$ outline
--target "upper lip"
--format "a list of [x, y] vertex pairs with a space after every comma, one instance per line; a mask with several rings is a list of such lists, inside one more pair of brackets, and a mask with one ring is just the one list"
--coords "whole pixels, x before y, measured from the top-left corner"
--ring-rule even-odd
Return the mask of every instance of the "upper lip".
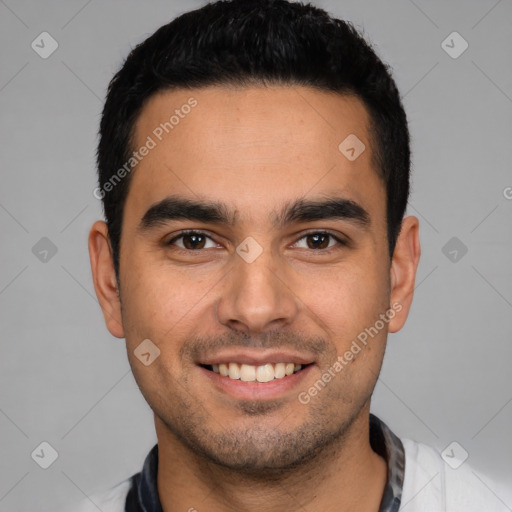
[[242, 350], [220, 351], [197, 362], [201, 365], [210, 365], [235, 362], [234, 363], [258, 366], [270, 363], [291, 363], [304, 365], [313, 363], [313, 358], [303, 355], [295, 354], [291, 352], [279, 351], [272, 351], [259, 349], [257, 350], [244, 349]]

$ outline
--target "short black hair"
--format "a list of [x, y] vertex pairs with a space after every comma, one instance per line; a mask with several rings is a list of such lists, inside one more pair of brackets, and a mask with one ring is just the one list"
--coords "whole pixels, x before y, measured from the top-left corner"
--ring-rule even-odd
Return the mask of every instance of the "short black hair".
[[[99, 194], [102, 200], [113, 256], [114, 267], [119, 282], [119, 254], [123, 213], [132, 173], [126, 173], [126, 166], [133, 151], [133, 134], [136, 121], [146, 101], [159, 90], [190, 89], [218, 85], [248, 86], [253, 84], [304, 86], [326, 91], [355, 96], [363, 102], [370, 115], [373, 164], [386, 186], [387, 206], [387, 232], [390, 256], [392, 256], [407, 204], [409, 192], [410, 154], [409, 134], [406, 116], [399, 93], [388, 66], [383, 63], [369, 44], [351, 23], [331, 17], [327, 12], [312, 5], [284, 0], [221, 0], [183, 14], [161, 28], [133, 49], [110, 83], [101, 119], [97, 158], [99, 181]], [[118, 170], [125, 168], [122, 180]]]

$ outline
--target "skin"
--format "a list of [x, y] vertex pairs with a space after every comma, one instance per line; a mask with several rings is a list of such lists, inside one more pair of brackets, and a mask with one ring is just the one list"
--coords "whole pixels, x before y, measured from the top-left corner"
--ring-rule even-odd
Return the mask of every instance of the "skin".
[[[165, 512], [191, 509], [216, 511], [378, 511], [386, 479], [386, 463], [369, 445], [369, 403], [381, 367], [388, 332], [397, 332], [404, 324], [410, 308], [420, 251], [417, 218], [406, 217], [391, 262], [389, 257], [386, 230], [386, 197], [384, 184], [373, 166], [368, 112], [357, 98], [290, 86], [232, 88], [225, 86], [158, 93], [147, 102], [136, 124], [134, 148], [141, 147], [154, 129], [192, 96], [198, 105], [136, 166], [124, 210], [120, 257], [120, 288], [118, 292], [106, 225], [100, 220], [90, 229], [89, 248], [95, 289], [111, 335], [126, 339], [128, 357], [138, 386], [154, 412], [159, 449], [158, 490]], [[228, 347], [232, 350], [244, 347], [270, 351], [277, 347], [310, 358], [313, 363], [298, 385], [269, 400], [255, 396], [242, 399], [214, 387], [196, 359], [213, 355]], [[146, 210], [171, 194], [195, 200], [215, 200], [224, 202], [235, 217], [233, 226], [184, 219], [163, 222], [145, 231], [139, 227]], [[366, 227], [350, 219], [324, 219], [276, 227], [273, 220], [284, 205], [299, 198], [316, 199], [334, 195], [352, 200], [367, 211], [370, 221]], [[360, 332], [369, 327], [396, 302], [402, 309], [308, 404], [299, 403], [298, 392], [307, 391], [350, 345]], [[349, 134], [355, 134], [367, 147], [352, 163], [337, 148]], [[133, 354], [143, 339], [150, 339], [160, 350], [160, 356], [146, 367]], [[235, 249], [250, 235], [264, 250], [251, 264], [242, 259]], [[199, 239], [200, 250], [184, 238], [167, 244], [184, 229], [201, 230], [212, 239]], [[324, 244], [305, 235], [325, 230], [349, 242], [344, 246], [329, 237]]]

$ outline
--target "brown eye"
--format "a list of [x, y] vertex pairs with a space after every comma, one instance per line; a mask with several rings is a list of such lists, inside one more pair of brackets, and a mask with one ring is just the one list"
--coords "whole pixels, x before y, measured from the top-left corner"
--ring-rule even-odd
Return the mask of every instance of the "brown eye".
[[[193, 251], [207, 248], [205, 246], [208, 241], [211, 241], [214, 247], [213, 240], [202, 232], [182, 232], [181, 234], [175, 237], [168, 242], [168, 245], [175, 245], [180, 249]], [[181, 244], [176, 242], [181, 240]]]
[[328, 248], [330, 235], [322, 234], [313, 234], [306, 237], [308, 240], [308, 247], [312, 249], [323, 249]]
[[[306, 235], [299, 239], [297, 243], [297, 247], [315, 250], [328, 250], [332, 248], [337, 244], [343, 246], [347, 244], [344, 241], [332, 234], [328, 232], [313, 232]], [[305, 246], [300, 244], [301, 240], [305, 240]]]
[[205, 237], [203, 235], [193, 234], [189, 234], [182, 237], [183, 241], [183, 245], [184, 245], [186, 249], [202, 249], [204, 245], [205, 241]]

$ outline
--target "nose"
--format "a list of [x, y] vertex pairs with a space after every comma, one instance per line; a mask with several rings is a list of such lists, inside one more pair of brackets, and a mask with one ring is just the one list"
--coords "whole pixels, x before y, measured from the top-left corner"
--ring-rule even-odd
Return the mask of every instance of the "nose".
[[287, 274], [285, 265], [280, 263], [277, 255], [273, 254], [270, 249], [265, 249], [253, 262], [248, 262], [237, 254], [233, 255], [235, 259], [233, 270], [225, 278], [221, 297], [218, 303], [217, 314], [219, 322], [235, 330], [243, 331], [247, 333], [261, 333], [285, 327], [293, 322], [300, 310], [300, 301], [293, 291], [291, 279]]

